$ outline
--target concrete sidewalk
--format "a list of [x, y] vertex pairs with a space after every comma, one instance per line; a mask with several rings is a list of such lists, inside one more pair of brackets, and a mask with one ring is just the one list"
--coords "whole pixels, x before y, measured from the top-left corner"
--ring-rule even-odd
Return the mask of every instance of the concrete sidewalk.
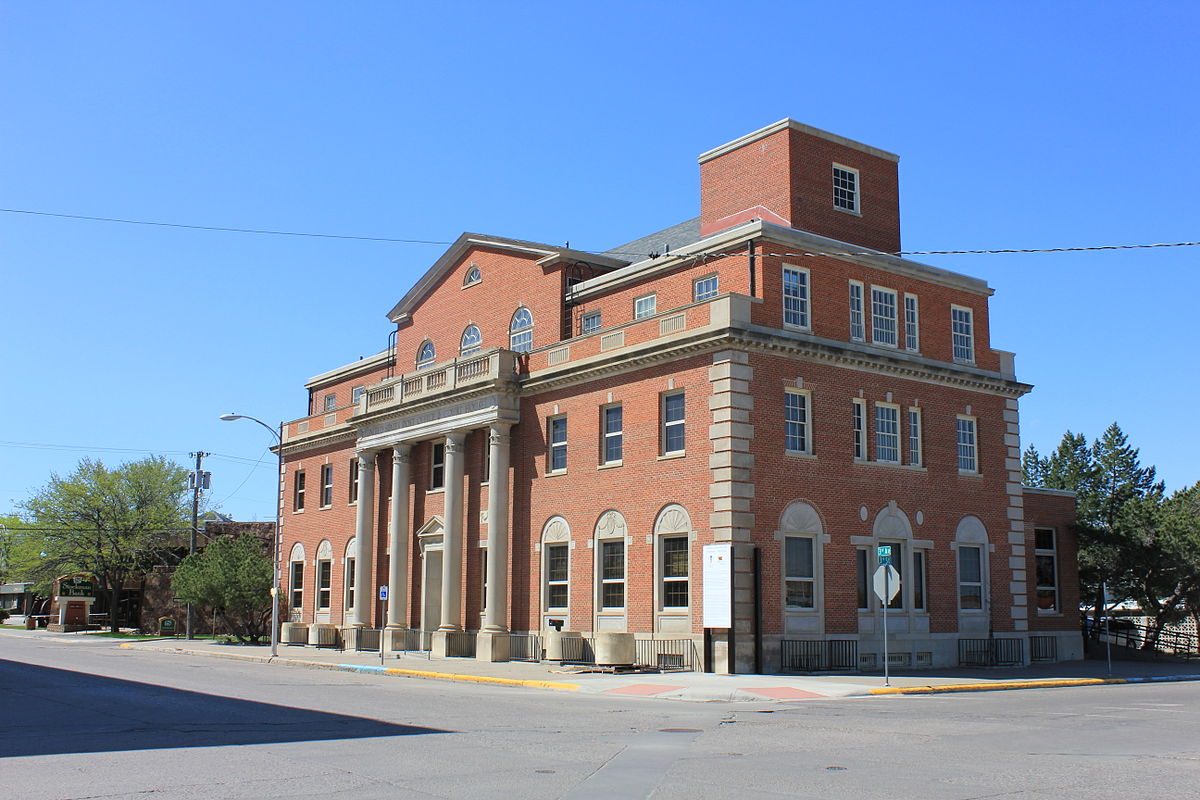
[[1200, 664], [1114, 661], [1110, 675], [1104, 661], [1089, 660], [1018, 668], [981, 669], [897, 670], [890, 675], [889, 686], [885, 686], [882, 674], [766, 675], [723, 675], [689, 672], [615, 674], [547, 663], [510, 662], [490, 663], [461, 658], [434, 658], [425, 653], [387, 654], [381, 663], [378, 652], [341, 651], [304, 646], [280, 646], [278, 657], [272, 658], [266, 646], [243, 646], [184, 639], [122, 640], [76, 634], [52, 634], [4, 629], [2, 635], [41, 637], [67, 642], [111, 642], [116, 646], [166, 654], [179, 654], [236, 659], [289, 666], [392, 675], [402, 677], [504, 685], [560, 691], [705, 702], [716, 701], [777, 702], [897, 694], [925, 694], [1148, 682], [1200, 680]]

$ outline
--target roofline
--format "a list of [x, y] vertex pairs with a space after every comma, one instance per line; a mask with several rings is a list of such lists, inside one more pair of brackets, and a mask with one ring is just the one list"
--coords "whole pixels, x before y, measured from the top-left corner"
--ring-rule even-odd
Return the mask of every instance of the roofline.
[[1074, 498], [1077, 497], [1077, 492], [1072, 490], [1066, 490], [1054, 489], [1046, 487], [1038, 487], [1022, 486], [1022, 491], [1026, 493], [1033, 493]]
[[789, 128], [881, 158], [894, 162], [899, 162], [899, 155], [839, 135], [798, 122], [790, 118], [785, 118], [777, 122], [759, 129], [701, 154], [697, 161], [702, 164], [724, 154], [747, 145], [785, 129]]
[[810, 251], [873, 268], [909, 276], [980, 295], [989, 296], [995, 293], [984, 280], [830, 238], [759, 220], [754, 220], [703, 238], [656, 259], [645, 259], [577, 284], [569, 295], [573, 299], [579, 299], [653, 276], [657, 273], [677, 268], [697, 254], [733, 248], [760, 237], [781, 241], [803, 251]]
[[341, 379], [358, 372], [375, 368], [386, 365], [392, 356], [390, 349], [386, 349], [375, 354], [311, 377], [305, 384], [305, 388], [309, 389]]
[[388, 319], [397, 324], [408, 321], [410, 312], [416, 305], [450, 269], [459, 258], [473, 247], [487, 247], [524, 253], [537, 257], [537, 262], [544, 266], [552, 266], [564, 260], [581, 261], [605, 269], [614, 269], [629, 262], [606, 256], [602, 256], [577, 250], [534, 242], [476, 233], [464, 232], [435, 262], [388, 313]]

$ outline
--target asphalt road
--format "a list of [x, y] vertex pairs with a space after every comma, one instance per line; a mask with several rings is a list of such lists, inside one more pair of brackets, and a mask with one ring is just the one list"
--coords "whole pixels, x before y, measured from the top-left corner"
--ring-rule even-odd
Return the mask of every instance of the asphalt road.
[[1200, 683], [1135, 685], [766, 704], [697, 704], [394, 678], [135, 651], [104, 640], [35, 641], [0, 637], [0, 798], [51, 798], [432, 798], [808, 798], [1194, 798], [1200, 793]]

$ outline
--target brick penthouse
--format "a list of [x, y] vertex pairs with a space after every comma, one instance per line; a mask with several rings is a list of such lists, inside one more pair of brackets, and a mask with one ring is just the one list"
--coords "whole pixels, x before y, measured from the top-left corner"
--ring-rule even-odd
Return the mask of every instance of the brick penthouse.
[[[495, 660], [518, 656], [554, 620], [585, 637], [624, 631], [642, 640], [689, 640], [717, 672], [883, 667], [882, 608], [871, 587], [880, 545], [890, 545], [902, 587], [887, 612], [892, 665], [945, 666], [1003, 651], [1010, 661], [1081, 658], [1072, 495], [1020, 485], [1018, 399], [1032, 388], [1016, 379], [1013, 354], [992, 348], [986, 282], [891, 254], [900, 250], [897, 155], [786, 119], [700, 155], [700, 216], [600, 254], [504, 237], [464, 233], [387, 314], [395, 328], [387, 350], [311, 378], [308, 415], [284, 425], [282, 495], [285, 641], [360, 642], [379, 628], [387, 645]], [[709, 595], [710, 626], [705, 629], [705, 581], [714, 587], [724, 553], [731, 591]]]

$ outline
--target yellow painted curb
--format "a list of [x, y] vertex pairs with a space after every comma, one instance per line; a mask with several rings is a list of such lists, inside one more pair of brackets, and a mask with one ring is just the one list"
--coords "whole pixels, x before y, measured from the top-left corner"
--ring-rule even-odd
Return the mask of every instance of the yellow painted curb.
[[1071, 679], [989, 683], [915, 687], [894, 687], [871, 689], [869, 695], [927, 694], [960, 692], [968, 692], [1064, 687], [1126, 683], [1128, 679], [1120, 678], [1112, 679]]
[[480, 683], [566, 690], [571, 691], [577, 690], [581, 687], [577, 684], [561, 682], [517, 679], [484, 676], [480, 676], [394, 668], [385, 668], [382, 673], [392, 675], [462, 681]]

